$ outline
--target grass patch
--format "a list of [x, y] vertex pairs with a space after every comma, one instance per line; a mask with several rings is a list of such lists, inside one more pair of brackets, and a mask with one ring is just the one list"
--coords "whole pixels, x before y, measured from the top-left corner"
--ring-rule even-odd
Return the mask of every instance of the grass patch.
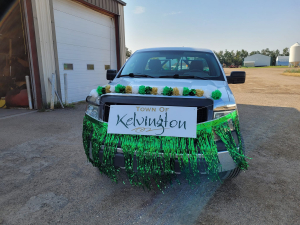
[[42, 108], [37, 111], [39, 112], [46, 112], [46, 110], [43, 106]]
[[290, 76], [300, 77], [300, 73], [284, 73], [281, 75]]
[[273, 66], [259, 67], [246, 67], [242, 66], [241, 68], [259, 68], [257, 69], [262, 68], [289, 68], [289, 66]]
[[[80, 102], [76, 103], [64, 104], [63, 105], [65, 109], [67, 108], [71, 109], [69, 108], [75, 108], [78, 103], [82, 103]], [[49, 108], [50, 110], [50, 103], [48, 103], [46, 107], [46, 108], [44, 107], [38, 111], [43, 112], [44, 112], [48, 110]], [[60, 103], [58, 102], [54, 104], [54, 109], [62, 109], [62, 107]]]
[[[64, 108], [75, 108], [76, 104], [72, 103], [68, 104], [63, 104]], [[56, 109], [58, 109], [62, 108], [60, 103], [56, 103], [55, 106]]]
[[284, 73], [300, 73], [300, 69], [287, 69], [289, 70], [285, 70]]
[[[72, 103], [68, 104], [63, 104], [64, 108], [75, 108], [76, 104], [75, 103]], [[58, 101], [56, 104], [55, 102], [54, 108], [57, 109], [62, 109], [61, 105]], [[50, 105], [49, 103], [49, 107], [50, 109]]]
[[286, 69], [282, 75], [289, 76], [293, 76], [300, 77], [300, 69], [288, 69], [287, 71]]
[[[65, 110], [66, 109], [74, 109], [76, 106], [77, 105], [85, 103], [83, 104], [87, 103], [85, 101], [81, 101], [81, 102], [72, 103], [68, 104], [63, 104]], [[50, 112], [53, 110], [50, 110], [50, 103], [46, 104], [48, 105], [42, 107], [42, 108], [37, 111], [39, 112]], [[62, 107], [60, 103], [58, 102], [54, 104], [54, 109], [62, 109]]]

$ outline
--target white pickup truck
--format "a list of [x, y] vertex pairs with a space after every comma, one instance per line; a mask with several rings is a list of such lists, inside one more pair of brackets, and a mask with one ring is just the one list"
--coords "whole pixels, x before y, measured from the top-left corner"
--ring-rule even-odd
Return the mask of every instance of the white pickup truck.
[[238, 114], [235, 99], [227, 83], [245, 83], [246, 74], [242, 71], [234, 71], [227, 78], [219, 61], [210, 49], [184, 48], [153, 48], [136, 51], [119, 71], [107, 70], [107, 79], [110, 83], [93, 90], [87, 98], [88, 103], [83, 128], [83, 141], [85, 152], [89, 161], [103, 173], [117, 181], [119, 169], [125, 169], [130, 181], [134, 185], [144, 185], [149, 186], [151, 179], [166, 175], [171, 179], [177, 174], [184, 173], [191, 179], [196, 178], [201, 174], [206, 174], [214, 180], [233, 178], [248, 167], [244, 154], [244, 146], [242, 137], [240, 132]]

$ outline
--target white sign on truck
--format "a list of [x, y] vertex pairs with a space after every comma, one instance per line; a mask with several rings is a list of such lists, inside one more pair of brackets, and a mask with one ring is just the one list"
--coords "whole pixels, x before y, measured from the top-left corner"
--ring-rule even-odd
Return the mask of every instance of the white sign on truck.
[[185, 107], [163, 106], [134, 105], [133, 105], [111, 105], [110, 109], [108, 125], [108, 133], [119, 134], [141, 135], [164, 136], [183, 137], [192, 138], [196, 138], [197, 120], [197, 107]]

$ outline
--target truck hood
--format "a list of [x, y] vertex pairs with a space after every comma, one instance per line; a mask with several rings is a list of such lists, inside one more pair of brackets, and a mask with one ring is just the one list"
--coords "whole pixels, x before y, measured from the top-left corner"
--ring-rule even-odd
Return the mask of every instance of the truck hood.
[[221, 99], [215, 100], [221, 105], [221, 101], [226, 102], [230, 102], [230, 97], [231, 91], [228, 86], [227, 82], [223, 81], [211, 80], [202, 80], [180, 79], [158, 78], [116, 78], [109, 84], [112, 86], [119, 84], [126, 86], [138, 87], [142, 85], [146, 86], [155, 87], [162, 87], [162, 88], [166, 86], [174, 88], [174, 87], [181, 88], [186, 87], [190, 89], [202, 89], [205, 93], [205, 97], [210, 96], [211, 92], [217, 90], [221, 91], [222, 95]]

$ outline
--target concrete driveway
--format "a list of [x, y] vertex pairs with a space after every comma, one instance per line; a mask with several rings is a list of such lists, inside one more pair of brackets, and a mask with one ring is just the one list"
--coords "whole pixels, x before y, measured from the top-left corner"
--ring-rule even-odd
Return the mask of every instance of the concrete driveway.
[[[74, 109], [56, 110], [52, 112], [36, 113], [0, 120], [0, 224], [300, 224], [300, 192], [299, 188], [300, 156], [299, 146], [300, 140], [300, 78], [281, 76], [283, 69], [265, 69], [247, 69], [247, 79], [246, 84], [231, 86], [239, 105], [240, 121], [248, 156], [252, 158], [249, 162], [250, 169], [235, 179], [221, 183], [204, 182], [200, 185], [192, 188], [188, 184], [176, 185], [167, 189], [164, 194], [158, 191], [146, 191], [120, 182], [116, 184], [103, 176], [87, 162], [83, 149], [81, 139], [82, 123], [85, 107], [82, 103]], [[227, 74], [231, 71], [226, 69]]]
[[12, 109], [0, 108], [0, 120], [10, 118], [17, 116], [25, 115], [28, 114], [36, 112], [36, 110], [30, 110], [23, 108], [16, 109]]

